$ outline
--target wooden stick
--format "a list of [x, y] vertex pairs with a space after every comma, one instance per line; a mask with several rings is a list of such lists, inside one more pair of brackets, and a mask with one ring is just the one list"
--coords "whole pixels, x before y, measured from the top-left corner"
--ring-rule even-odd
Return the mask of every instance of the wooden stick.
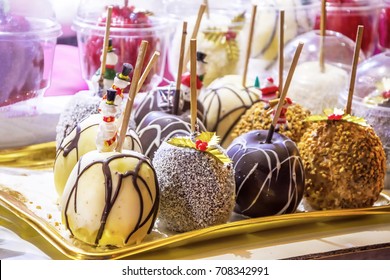
[[283, 91], [280, 97], [276, 112], [275, 114], [266, 139], [266, 143], [271, 143], [271, 142], [276, 125], [283, 107], [284, 103], [294, 73], [304, 44], [300, 42], [295, 52], [292, 63], [289, 70], [283, 89]]
[[149, 61], [144, 71], [141, 76], [137, 85], [137, 88], [136, 93], [138, 93], [141, 89], [148, 75], [153, 67], [157, 61], [160, 55], [160, 52], [156, 51], [155, 51], [153, 55]]
[[113, 7], [111, 6], [110, 5], [107, 9], [107, 13], [105, 30], [103, 48], [102, 59], [101, 63], [100, 72], [100, 76], [98, 81], [99, 89], [103, 89], [104, 85], [103, 84], [105, 71], [106, 63], [108, 48], [109, 37], [110, 31], [111, 19], [112, 15], [112, 11]]
[[206, 7], [205, 11], [208, 19], [210, 18], [210, 12], [209, 7], [208, 0], [203, 0], [203, 3]]
[[[207, 5], [201, 4], [199, 9], [196, 21], [191, 37], [191, 39], [196, 39], [199, 31], [201, 21]], [[190, 48], [189, 46], [186, 53], [185, 54], [184, 64], [185, 66], [188, 62], [190, 58]], [[183, 73], [185, 70], [185, 68], [183, 68]]]
[[174, 97], [173, 112], [174, 116], [178, 114], [178, 110], [180, 98], [180, 94], [181, 78], [183, 71], [183, 64], [185, 45], [187, 33], [187, 22], [185, 21], [183, 22], [182, 31], [182, 35], [181, 39], [180, 50], [178, 68], [176, 82], [176, 89]]
[[325, 71], [325, 56], [324, 51], [325, 53], [324, 47], [325, 43], [326, 31], [326, 0], [322, 0], [321, 11], [320, 33], [320, 52], [319, 56], [320, 70], [323, 74]]
[[250, 57], [251, 53], [252, 44], [254, 29], [255, 20], [256, 16], [257, 9], [257, 5], [253, 5], [252, 8], [251, 16], [250, 29], [248, 36], [247, 47], [246, 53], [246, 57], [244, 63], [244, 69], [242, 83], [243, 87], [247, 86], [246, 85], [246, 82], [248, 67]]
[[352, 101], [353, 97], [356, 78], [357, 67], [358, 65], [361, 46], [364, 27], [365, 26], [359, 25], [357, 31], [356, 43], [355, 46], [351, 72], [350, 83], [348, 93], [348, 99], [345, 111], [346, 114], [351, 114], [352, 106]]
[[121, 152], [123, 146], [127, 131], [132, 109], [137, 88], [145, 58], [146, 52], [148, 45], [148, 41], [142, 40], [138, 53], [138, 55], [134, 71], [126, 105], [120, 130], [119, 138], [118, 143], [116, 150], [117, 152]]
[[284, 28], [285, 16], [285, 12], [284, 10], [280, 10], [279, 15], [279, 91], [277, 95], [278, 98], [283, 91], [283, 83], [284, 61]]
[[196, 62], [197, 64], [196, 55], [197, 47], [197, 43], [196, 39], [191, 39], [190, 44], [190, 85], [191, 93], [190, 91], [191, 97], [190, 109], [191, 115], [191, 131], [192, 133], [196, 132], [197, 116], [197, 90], [196, 86], [197, 82]]

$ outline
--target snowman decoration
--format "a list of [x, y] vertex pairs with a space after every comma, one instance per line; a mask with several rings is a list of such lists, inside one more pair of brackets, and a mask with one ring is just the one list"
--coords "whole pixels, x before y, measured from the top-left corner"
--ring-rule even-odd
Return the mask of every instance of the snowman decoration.
[[124, 63], [121, 72], [116, 74], [113, 84], [111, 88], [117, 91], [114, 104], [120, 108], [123, 100], [124, 94], [124, 89], [128, 87], [130, 84], [130, 79], [129, 75], [131, 74], [133, 70], [133, 66], [129, 63]]
[[[187, 72], [182, 75], [181, 80], [181, 85], [180, 90], [181, 88], [180, 109], [185, 112], [187, 106], [188, 107], [189, 107], [191, 96], [190, 91], [191, 93], [190, 86], [190, 72]], [[207, 63], [205, 59], [207, 55], [205, 53], [197, 51], [196, 55], [197, 61], [197, 77], [196, 84], [197, 94], [199, 97], [199, 93], [203, 86], [203, 80], [205, 75], [207, 71]], [[189, 65], [187, 65], [187, 69], [190, 69]]]
[[118, 131], [116, 115], [118, 114], [118, 107], [114, 103], [116, 96], [116, 90], [112, 89], [108, 89], [106, 94], [106, 98], [102, 101], [99, 107], [99, 112], [102, 116], [102, 120], [99, 126], [98, 133], [96, 139], [96, 143], [97, 147], [100, 152], [111, 152], [115, 150], [117, 143], [117, 131]]
[[[118, 62], [118, 57], [112, 44], [112, 40], [110, 37], [108, 43], [108, 48], [107, 52], [106, 59], [105, 71], [103, 77], [103, 89], [99, 88], [99, 81], [101, 70], [100, 68], [98, 69], [92, 79], [92, 80], [96, 86], [96, 91], [101, 93], [101, 89], [104, 93], [107, 89], [111, 88], [114, 82], [114, 77], [115, 79], [116, 75], [115, 67]], [[100, 61], [104, 60], [103, 59], [103, 53], [100, 58]]]

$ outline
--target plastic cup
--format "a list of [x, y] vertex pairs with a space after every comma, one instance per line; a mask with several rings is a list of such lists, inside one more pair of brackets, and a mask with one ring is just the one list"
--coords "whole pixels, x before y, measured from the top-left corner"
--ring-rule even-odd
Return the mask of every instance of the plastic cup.
[[[216, 78], [231, 74], [236, 74], [240, 68], [240, 63], [243, 51], [243, 47], [240, 43], [245, 32], [243, 31], [245, 23], [248, 19], [246, 14], [248, 1], [231, 1], [222, 3], [218, 1], [213, 2], [209, 0], [209, 11], [203, 15], [199, 30], [197, 36], [197, 50], [206, 54], [206, 72], [204, 76], [203, 83], [206, 87]], [[175, 0], [165, 0], [165, 12], [171, 17], [176, 19], [176, 30], [173, 36], [169, 54], [169, 68], [172, 75], [176, 78], [177, 74], [180, 50], [180, 46], [182, 33], [182, 21], [188, 21], [186, 47], [185, 51], [188, 51], [189, 42], [195, 25], [199, 8], [202, 1], [192, 1], [194, 2]], [[189, 71], [189, 63], [184, 66], [184, 71]]]
[[44, 91], [50, 86], [52, 68], [56, 39], [61, 35], [61, 28], [55, 18], [54, 12], [47, 1], [0, 0], [0, 7], [0, 88], [0, 118], [11, 116], [17, 114], [14, 112], [15, 104], [22, 105], [20, 114], [30, 113], [33, 108], [29, 108], [20, 103], [43, 95]]
[[390, 0], [383, 0], [383, 6], [381, 10], [379, 22], [379, 45], [381, 49], [390, 50]]
[[92, 81], [92, 77], [100, 67], [101, 63], [100, 59], [103, 46], [105, 29], [106, 12], [109, 5], [113, 5], [113, 11], [109, 37], [111, 38], [113, 47], [118, 59], [114, 69], [116, 73], [121, 72], [123, 63], [129, 63], [135, 66], [140, 45], [142, 40], [148, 41], [149, 43], [145, 58], [144, 68], [156, 50], [160, 53], [160, 58], [150, 72], [141, 90], [142, 91], [149, 90], [158, 85], [161, 81], [164, 74], [167, 48], [169, 43], [169, 38], [172, 31], [172, 21], [166, 17], [161, 17], [142, 9], [142, 7], [124, 6], [124, 1], [105, 1], [83, 0], [80, 3], [73, 27], [76, 31], [79, 51], [82, 75], [89, 85], [92, 90], [95, 88]]
[[[258, 4], [252, 48], [252, 52], [248, 71], [251, 76], [261, 75], [261, 71], [268, 71], [277, 60], [279, 49], [279, 14], [280, 10], [285, 10], [284, 39], [285, 44], [286, 44], [300, 35], [309, 31], [313, 30], [316, 17], [320, 10], [320, 0], [298, 1], [270, 1], [258, 0], [254, 2]], [[246, 41], [242, 43], [246, 45]]]
[[[324, 58], [326, 63], [343, 69], [349, 73], [351, 70], [355, 45], [355, 42], [341, 33], [333, 31], [327, 30], [325, 34], [324, 43]], [[321, 42], [322, 38], [319, 30], [313, 30], [298, 36], [287, 44], [284, 49], [285, 71], [286, 73], [290, 66], [297, 47], [300, 42], [305, 43], [301, 53], [298, 64], [310, 61], [319, 61]], [[365, 60], [365, 56], [363, 52], [360, 52], [359, 62]]]
[[[367, 57], [373, 55], [376, 47], [377, 46], [378, 36], [377, 28], [381, 4], [381, 0], [354, 0], [346, 1], [332, 0], [328, 0], [326, 6], [327, 16], [326, 29], [336, 31], [341, 33], [355, 41], [358, 25], [363, 25], [364, 27], [362, 45], [362, 49]], [[318, 14], [315, 27], [316, 29], [320, 29], [320, 14]]]

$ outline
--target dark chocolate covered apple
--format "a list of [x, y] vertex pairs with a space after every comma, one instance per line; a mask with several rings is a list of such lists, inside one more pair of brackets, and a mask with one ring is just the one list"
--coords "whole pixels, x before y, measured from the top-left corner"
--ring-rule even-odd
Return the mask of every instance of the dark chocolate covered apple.
[[267, 130], [254, 130], [240, 136], [235, 139], [227, 149], [227, 155], [233, 160], [235, 173], [236, 191], [236, 199], [235, 212], [249, 217], [257, 217], [282, 214], [295, 212], [295, 211], [302, 199], [305, 185], [305, 176], [303, 164], [300, 157], [299, 152], [295, 143], [285, 136], [274, 132], [271, 143], [266, 143], [268, 132]]

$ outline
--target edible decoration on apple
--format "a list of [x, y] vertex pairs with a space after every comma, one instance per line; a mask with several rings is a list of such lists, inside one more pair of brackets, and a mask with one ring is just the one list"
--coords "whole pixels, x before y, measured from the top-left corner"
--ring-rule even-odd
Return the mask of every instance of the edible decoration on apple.
[[[183, 56], [184, 52], [187, 23], [183, 21], [183, 28], [179, 63], [178, 68], [178, 72], [175, 89], [170, 85], [164, 88], [159, 88], [155, 91], [147, 95], [136, 110], [135, 115], [135, 119], [137, 126], [136, 130], [139, 135], [145, 153], [149, 158], [153, 159], [155, 152], [163, 141], [168, 140], [169, 138], [181, 135], [189, 135], [191, 132], [189, 110], [186, 104], [190, 102], [189, 98], [185, 98], [183, 103], [183, 99], [182, 82], [181, 76], [183, 65]], [[199, 131], [205, 131], [204, 126], [200, 120], [197, 122]], [[205, 55], [198, 55], [196, 60], [204, 60]], [[204, 68], [198, 65], [205, 62], [197, 61], [197, 68]], [[197, 106], [197, 111], [199, 116], [200, 112]], [[180, 107], [180, 103], [185, 105]], [[199, 76], [196, 80], [199, 81]]]
[[[279, 13], [279, 43], [279, 85], [275, 86], [273, 77], [268, 77], [265, 83], [260, 83], [260, 79], [257, 77], [256, 87], [261, 88], [261, 101], [255, 103], [249, 107], [246, 110], [231, 129], [231, 133], [230, 137], [234, 138], [253, 130], [265, 130], [269, 128], [273, 120], [271, 115], [272, 109], [278, 102], [279, 95], [283, 92], [284, 50], [284, 12], [282, 9]], [[276, 131], [290, 138], [293, 142], [298, 143], [301, 137], [309, 124], [303, 121], [306, 117], [310, 115], [310, 112], [289, 98], [286, 98], [285, 105], [289, 107], [282, 110], [282, 115], [279, 119], [287, 125], [278, 126], [277, 124]]]
[[307, 119], [314, 122], [303, 136], [299, 146], [306, 173], [306, 184], [305, 199], [314, 209], [329, 209], [371, 207], [377, 199], [384, 186], [386, 163], [385, 153], [381, 141], [372, 128], [365, 123], [364, 119], [351, 116], [352, 101], [355, 83], [356, 71], [362, 38], [363, 26], [359, 26], [357, 36], [347, 104], [345, 110], [331, 110], [326, 112], [326, 116], [314, 116]]
[[236, 192], [236, 205], [234, 211], [239, 214], [249, 217], [257, 217], [282, 214], [295, 212], [302, 199], [305, 185], [305, 174], [302, 161], [300, 157], [298, 149], [295, 143], [285, 136], [274, 132], [278, 122], [278, 119], [283, 108], [285, 100], [292, 76], [298, 60], [303, 44], [300, 44], [297, 49], [281, 96], [278, 105], [273, 121], [268, 130], [254, 130], [237, 137], [230, 145], [227, 150], [227, 155], [232, 159], [235, 172]]
[[[221, 146], [225, 148], [232, 142], [233, 138], [231, 135], [231, 131], [240, 118], [242, 114], [256, 102], [260, 100], [261, 94], [260, 89], [253, 87], [247, 87], [247, 73], [248, 67], [245, 67], [243, 75], [228, 75], [214, 80], [200, 96], [199, 98], [204, 108], [205, 112], [204, 123], [208, 131], [215, 131], [220, 138], [221, 136]], [[252, 8], [251, 19], [251, 29], [248, 35], [248, 47], [246, 51], [246, 61], [243, 66], [248, 65], [251, 51], [251, 43], [254, 26], [254, 20], [257, 8], [254, 4]]]
[[[133, 151], [122, 150], [124, 136], [123, 127], [127, 128], [132, 105], [131, 101], [135, 96], [148, 42], [144, 41], [141, 44], [133, 77], [133, 83], [130, 88], [129, 96], [121, 128], [117, 150], [115, 152], [113, 145], [106, 146], [107, 141], [104, 137], [99, 138], [100, 142], [97, 147], [105, 147], [106, 152], [95, 150], [90, 152], [81, 157], [68, 179], [61, 202], [61, 210], [63, 222], [65, 226], [75, 238], [89, 244], [104, 247], [121, 247], [134, 244], [139, 244], [152, 229], [157, 216], [159, 201], [159, 189], [155, 172], [148, 158], [141, 154]], [[102, 108], [103, 118], [111, 118], [115, 113], [109, 112], [114, 102], [116, 90], [107, 92], [107, 108]], [[101, 124], [100, 129], [107, 130], [107, 124]]]
[[197, 128], [197, 116], [196, 67], [196, 39], [192, 39], [190, 47], [191, 75], [191, 136], [172, 138], [162, 143], [156, 152], [153, 161], [160, 187], [161, 194], [159, 219], [164, 226], [170, 230], [178, 232], [184, 232], [204, 228], [215, 225], [226, 223], [230, 217], [234, 206], [234, 175], [231, 161], [226, 155], [224, 151], [218, 144], [219, 140], [215, 133], [204, 132], [199, 134]]

